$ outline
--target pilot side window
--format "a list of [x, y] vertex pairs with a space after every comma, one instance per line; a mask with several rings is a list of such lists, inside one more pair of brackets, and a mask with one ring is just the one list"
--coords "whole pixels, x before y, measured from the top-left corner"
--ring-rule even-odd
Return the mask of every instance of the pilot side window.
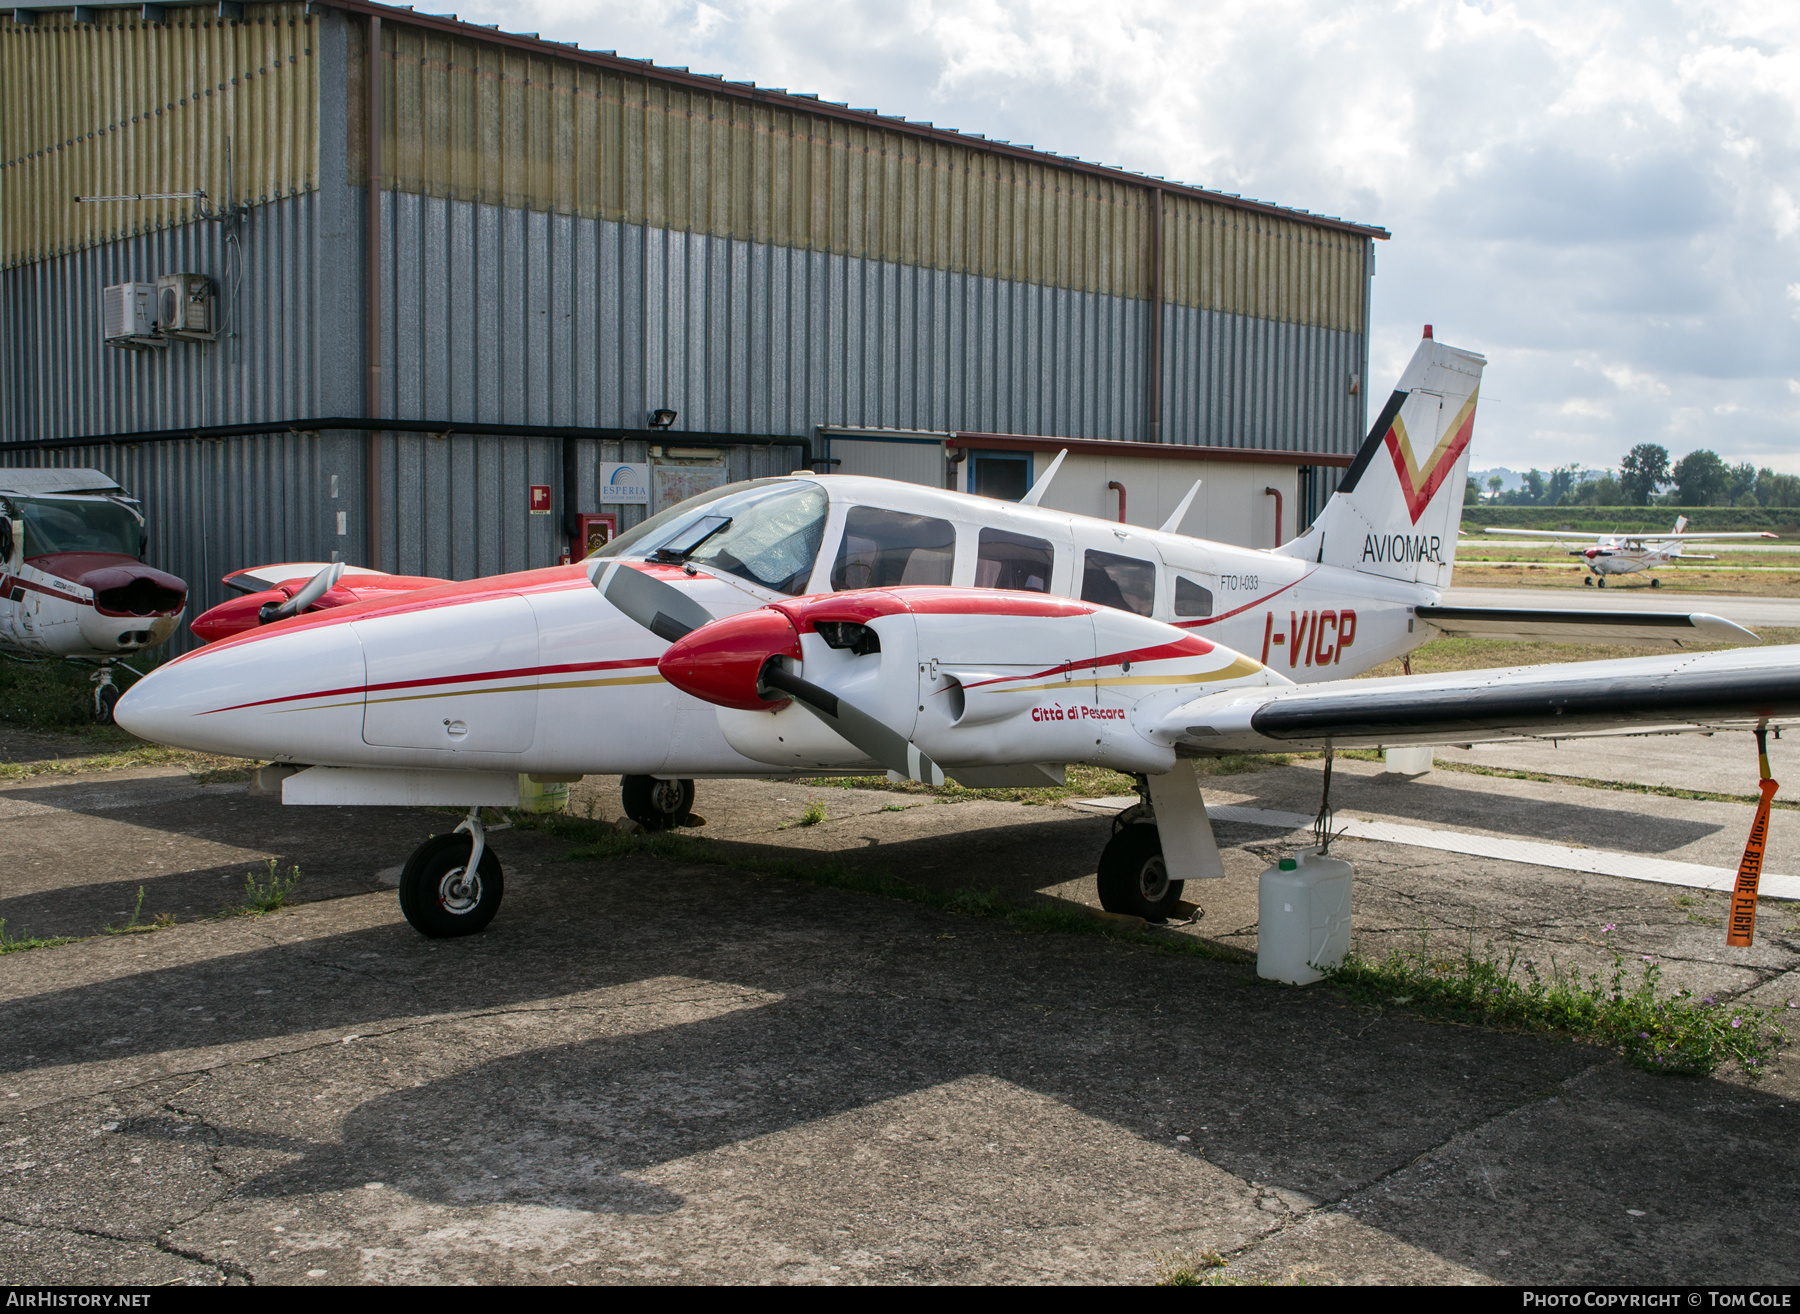
[[830, 582], [834, 591], [902, 585], [948, 585], [951, 581], [955, 550], [955, 530], [948, 521], [879, 508], [851, 507]]
[[1155, 567], [1151, 562], [1093, 550], [1085, 551], [1081, 598], [1085, 601], [1146, 616], [1152, 615], [1155, 591]]
[[974, 583], [978, 588], [1048, 592], [1054, 557], [1052, 545], [1046, 540], [1001, 530], [983, 528], [979, 533], [979, 544]]
[[1210, 617], [1213, 612], [1213, 595], [1209, 589], [1186, 577], [1177, 575], [1175, 582], [1174, 615], [1179, 618], [1199, 618]]

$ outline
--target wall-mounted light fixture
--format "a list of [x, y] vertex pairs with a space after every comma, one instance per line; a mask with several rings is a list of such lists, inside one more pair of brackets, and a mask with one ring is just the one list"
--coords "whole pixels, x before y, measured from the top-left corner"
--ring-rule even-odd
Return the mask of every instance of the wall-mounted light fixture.
[[678, 413], [673, 409], [659, 408], [651, 412], [649, 422], [651, 429], [666, 430], [672, 426], [678, 417]]

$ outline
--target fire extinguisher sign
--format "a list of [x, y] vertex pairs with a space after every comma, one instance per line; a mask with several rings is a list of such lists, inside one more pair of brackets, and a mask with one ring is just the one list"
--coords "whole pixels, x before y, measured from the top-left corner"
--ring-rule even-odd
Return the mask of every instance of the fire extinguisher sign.
[[529, 509], [531, 515], [549, 515], [552, 511], [552, 491], [549, 485], [530, 485], [529, 490]]

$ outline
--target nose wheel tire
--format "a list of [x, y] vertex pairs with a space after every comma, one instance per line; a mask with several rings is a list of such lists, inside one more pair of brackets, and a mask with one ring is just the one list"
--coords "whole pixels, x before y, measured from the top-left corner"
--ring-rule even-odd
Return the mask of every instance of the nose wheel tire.
[[492, 920], [501, 902], [504, 888], [502, 867], [492, 848], [485, 848], [473, 877], [465, 871], [473, 840], [468, 833], [453, 833], [434, 837], [414, 851], [401, 872], [399, 894], [402, 913], [414, 928], [429, 938], [448, 938], [478, 933]]
[[695, 786], [693, 780], [662, 780], [647, 776], [625, 776], [621, 783], [622, 803], [627, 816], [648, 831], [659, 831], [679, 827], [689, 819], [695, 796]]
[[1604, 589], [1606, 586], [1606, 582], [1603, 576], [1597, 582], [1597, 587]]
[[98, 725], [114, 725], [114, 709], [121, 695], [121, 691], [115, 686], [109, 684], [96, 687], [95, 694], [95, 720]]
[[1139, 916], [1151, 921], [1167, 920], [1180, 902], [1185, 882], [1169, 879], [1161, 847], [1159, 833], [1155, 825], [1133, 824], [1120, 828], [1103, 849], [1098, 865], [1097, 884], [1102, 908], [1111, 913]]
[[1593, 578], [1590, 576], [1584, 576], [1582, 581], [1585, 586], [1592, 586], [1593, 582]]

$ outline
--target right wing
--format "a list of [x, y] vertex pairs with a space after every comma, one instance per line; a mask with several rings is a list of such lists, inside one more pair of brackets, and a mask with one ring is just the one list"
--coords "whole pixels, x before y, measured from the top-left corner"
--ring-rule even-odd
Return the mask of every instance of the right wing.
[[1652, 646], [1686, 647], [1701, 643], [1731, 642], [1757, 645], [1761, 641], [1753, 632], [1717, 616], [1702, 613], [1646, 612], [1623, 610], [1527, 609], [1436, 606], [1416, 606], [1414, 616], [1451, 637], [1522, 640], [1545, 642], [1595, 642]]
[[1673, 657], [1665, 656], [1286, 686], [1246, 687], [1183, 700], [1147, 699], [1134, 718], [1140, 730], [1155, 740], [1198, 754], [1457, 744], [1597, 735], [1705, 732], [1800, 720], [1800, 645], [1761, 650], [1736, 649]]

